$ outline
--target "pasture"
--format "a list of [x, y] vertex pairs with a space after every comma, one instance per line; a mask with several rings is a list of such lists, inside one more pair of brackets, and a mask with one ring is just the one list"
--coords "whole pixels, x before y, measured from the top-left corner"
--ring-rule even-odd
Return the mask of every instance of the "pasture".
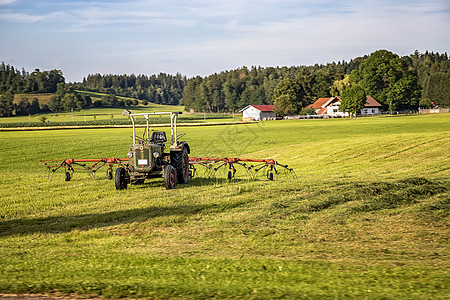
[[253, 299], [354, 298], [379, 299], [446, 299], [450, 293], [448, 233], [450, 201], [450, 114], [350, 119], [268, 121], [255, 124], [178, 128], [190, 145], [192, 156], [271, 158], [295, 168], [297, 180], [280, 176], [278, 181], [269, 182], [261, 176], [255, 181], [248, 180], [244, 170], [239, 169], [235, 180], [227, 181], [224, 173], [218, 173], [216, 178], [194, 177], [188, 184], [166, 191], [160, 178], [119, 192], [101, 170], [93, 181], [86, 173], [78, 172], [70, 182], [64, 182], [63, 172], [56, 172], [49, 182], [44, 168], [37, 163], [41, 159], [125, 157], [130, 142], [131, 129], [101, 129], [0, 132], [0, 293], [44, 293], [82, 297], [174, 299], [233, 298]]
[[[0, 127], [7, 125], [17, 125], [20, 127], [28, 126], [33, 124], [42, 125], [40, 118], [42, 116], [47, 117], [46, 121], [55, 124], [67, 123], [66, 126], [76, 125], [79, 126], [91, 126], [97, 122], [101, 125], [106, 121], [113, 123], [118, 123], [129, 122], [129, 117], [121, 114], [125, 108], [90, 108], [76, 111], [72, 114], [71, 112], [53, 113], [52, 112], [26, 116], [0, 117]], [[127, 108], [133, 113], [154, 112], [160, 112], [175, 111], [184, 112], [179, 118], [181, 121], [202, 123], [213, 122], [234, 122], [241, 121], [242, 114], [236, 114], [198, 113], [186, 113], [183, 106], [173, 106], [150, 103], [147, 105], [140, 105]], [[154, 123], [160, 123], [162, 122], [171, 124], [168, 116], [151, 116], [150, 118], [157, 121]]]

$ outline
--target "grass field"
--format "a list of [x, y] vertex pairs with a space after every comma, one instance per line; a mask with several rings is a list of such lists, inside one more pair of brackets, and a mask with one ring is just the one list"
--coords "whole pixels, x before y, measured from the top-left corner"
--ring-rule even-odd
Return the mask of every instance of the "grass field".
[[[40, 118], [43, 115], [47, 117], [47, 121], [55, 123], [64, 122], [81, 122], [85, 121], [89, 122], [94, 121], [109, 120], [127, 120], [129, 117], [121, 115], [125, 108], [89, 108], [76, 111], [72, 114], [71, 112], [53, 113], [52, 112], [34, 115], [26, 116], [0, 117], [0, 124], [9, 123], [41, 123]], [[225, 120], [229, 122], [241, 121], [242, 114], [230, 115], [232, 114], [218, 114], [186, 113], [179, 118], [183, 119], [194, 119], [201, 123], [203, 118], [208, 122], [222, 122]], [[139, 105], [126, 108], [134, 113], [147, 112], [165, 112], [176, 111], [185, 112], [185, 107], [181, 105], [162, 105], [149, 102], [147, 105], [139, 104]], [[49, 93], [45, 94], [15, 94], [14, 103], [19, 103], [22, 98], [28, 98], [30, 103], [36, 97], [41, 104], [47, 104], [50, 99], [54, 94]], [[90, 96], [93, 100], [98, 100], [106, 94], [77, 90], [78, 93]], [[136, 100], [136, 99], [118, 96], [119, 99], [126, 100]]]
[[[1, 117], [0, 120], [0, 125], [3, 124], [21, 123], [25, 126], [30, 123], [35, 123], [42, 124], [39, 118], [43, 115], [47, 118], [46, 122], [56, 123], [67, 122], [77, 122], [77, 125], [81, 125], [85, 122], [101, 121], [105, 120], [110, 121], [116, 121], [129, 120], [129, 116], [121, 115], [125, 108], [92, 108], [88, 109], [83, 109], [72, 114], [71, 112], [56, 113], [49, 113], [27, 116]], [[185, 113], [184, 110], [184, 106], [161, 105], [150, 103], [145, 106], [141, 104], [140, 105], [128, 108], [132, 113], [155, 112], [170, 112], [172, 111], [184, 112], [179, 118], [182, 120], [194, 120], [197, 122], [232, 122], [241, 121], [242, 114], [217, 114]], [[163, 118], [167, 120], [167, 123], [171, 123], [169, 117], [151, 116], [151, 119]]]
[[233, 298], [254, 299], [338, 299], [342, 298], [389, 299], [447, 299], [450, 294], [449, 281], [450, 137], [450, 114], [374, 118], [315, 120], [269, 121], [255, 124], [203, 127], [182, 127], [179, 131], [190, 144], [192, 156], [235, 156], [257, 158], [274, 158], [295, 168], [298, 180], [283, 177], [272, 183], [262, 178], [250, 182], [241, 168], [235, 180], [227, 181], [223, 172], [216, 179], [199, 177], [170, 191], [165, 190], [161, 179], [118, 192], [102, 171], [93, 181], [86, 173], [76, 173], [72, 181], [65, 183], [62, 172], [55, 173], [51, 181], [46, 180], [46, 172], [36, 161], [44, 159], [124, 157], [131, 142], [129, 129], [58, 130], [30, 132], [0, 132], [0, 293], [51, 293], [85, 297], [175, 299]]

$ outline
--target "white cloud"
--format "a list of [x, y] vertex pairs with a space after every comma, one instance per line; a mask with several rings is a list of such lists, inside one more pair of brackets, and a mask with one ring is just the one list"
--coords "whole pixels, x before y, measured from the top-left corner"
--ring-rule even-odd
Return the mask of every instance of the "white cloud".
[[0, 0], [0, 6], [9, 5], [15, 2], [17, 2], [17, 0]]
[[[21, 7], [16, 5], [0, 10], [2, 25], [11, 22], [34, 23], [24, 29], [22, 40], [31, 40], [36, 33], [40, 34], [32, 55], [39, 56], [40, 61], [65, 61], [67, 56], [75, 59], [61, 64], [62, 69], [70, 80], [81, 80], [70, 76], [71, 69], [86, 74], [98, 71], [125, 73], [123, 72], [181, 72], [191, 75], [211, 73], [244, 65], [293, 65], [323, 63], [353, 58], [383, 47], [404, 56], [415, 50], [447, 51], [450, 47], [450, 37], [444, 33], [450, 25], [448, 0], [421, 1], [417, 0], [358, 0], [319, 0], [192, 0], [164, 1], [158, 0], [91, 2], [54, 1]], [[20, 62], [17, 52], [17, 38], [13, 26], [2, 26], [12, 32], [3, 31], [3, 35], [9, 37], [8, 41], [0, 45], [2, 52]], [[49, 28], [55, 33], [64, 32], [56, 35], [48, 34]], [[8, 1], [0, 0], [0, 5]]]
[[45, 19], [45, 16], [38, 16], [30, 15], [22, 13], [17, 13], [5, 11], [1, 12], [0, 13], [0, 20], [15, 22], [26, 23], [31, 23], [39, 21]]

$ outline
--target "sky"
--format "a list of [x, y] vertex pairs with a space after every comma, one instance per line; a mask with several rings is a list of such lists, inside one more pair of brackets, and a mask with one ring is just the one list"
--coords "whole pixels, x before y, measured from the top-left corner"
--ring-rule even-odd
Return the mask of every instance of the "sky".
[[450, 52], [450, 0], [400, 0], [396, 1], [376, 0], [317, 0], [186, 0], [172, 1], [150, 0], [85, 1], [49, 0], [0, 0], [0, 60], [17, 68], [29, 71], [58, 69], [62, 71], [67, 82], [79, 82], [89, 74], [157, 74], [161, 72], [171, 74], [180, 73], [189, 77], [204, 76], [245, 66], [292, 66], [322, 64], [352, 59], [384, 48], [401, 56], [410, 54], [416, 51]]

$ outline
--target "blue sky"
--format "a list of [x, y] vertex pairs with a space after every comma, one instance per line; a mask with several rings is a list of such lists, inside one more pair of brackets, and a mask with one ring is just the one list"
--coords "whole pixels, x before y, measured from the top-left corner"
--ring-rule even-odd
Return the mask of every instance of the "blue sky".
[[67, 81], [80, 81], [89, 73], [131, 74], [180, 73], [189, 76], [206, 75], [243, 66], [279, 66], [308, 65], [346, 60], [370, 53], [378, 49], [386, 49], [401, 55], [411, 54], [414, 50], [425, 51], [450, 52], [450, 0], [423, 1], [353, 0], [346, 1], [278, 0], [211, 0], [169, 1], [149, 0], [133, 1], [119, 0], [115, 1], [17, 0], [0, 0], [0, 61], [31, 71], [37, 68], [42, 70], [61, 69]]

